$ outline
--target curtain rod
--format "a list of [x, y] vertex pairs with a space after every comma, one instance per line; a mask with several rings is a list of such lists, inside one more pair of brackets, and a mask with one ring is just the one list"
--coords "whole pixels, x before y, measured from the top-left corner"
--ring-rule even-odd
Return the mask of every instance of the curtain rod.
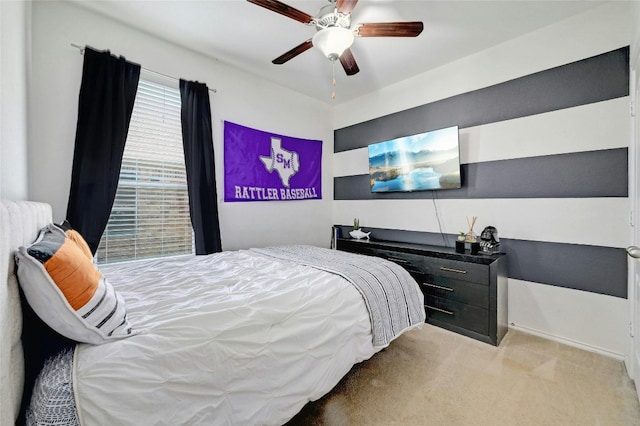
[[[179, 81], [179, 78], [178, 78], [165, 74], [152, 70], [145, 68], [141, 66], [141, 69], [149, 73], [155, 74], [159, 76], [174, 80]], [[82, 46], [72, 43], [70, 43], [72, 47], [73, 47], [77, 48], [80, 52], [81, 55], [83, 55], [85, 50], [86, 46]], [[214, 92], [212, 93], [217, 93], [217, 90], [215, 88], [211, 88], [207, 87], [209, 91]]]

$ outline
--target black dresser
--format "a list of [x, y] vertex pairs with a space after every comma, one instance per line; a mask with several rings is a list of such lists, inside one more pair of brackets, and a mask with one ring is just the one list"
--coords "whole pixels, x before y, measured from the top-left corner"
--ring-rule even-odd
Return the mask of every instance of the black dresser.
[[350, 252], [381, 257], [392, 261], [404, 267], [419, 283], [425, 297], [426, 322], [497, 346], [508, 329], [507, 318], [507, 258], [506, 254], [476, 255], [458, 253], [452, 248], [409, 243], [347, 239], [337, 239], [337, 249]]

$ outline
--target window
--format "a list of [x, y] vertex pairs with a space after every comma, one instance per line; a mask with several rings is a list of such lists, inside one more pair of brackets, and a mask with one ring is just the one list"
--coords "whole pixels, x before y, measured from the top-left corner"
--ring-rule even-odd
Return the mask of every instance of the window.
[[109, 220], [97, 251], [98, 263], [107, 263], [128, 260], [169, 256], [194, 253], [194, 238], [190, 218], [180, 119], [180, 94], [178, 89], [141, 79], [139, 83], [123, 157], [116, 196]]

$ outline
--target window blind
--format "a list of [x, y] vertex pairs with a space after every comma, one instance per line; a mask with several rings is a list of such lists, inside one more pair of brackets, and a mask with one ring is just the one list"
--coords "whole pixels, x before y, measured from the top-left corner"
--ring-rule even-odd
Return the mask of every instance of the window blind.
[[181, 107], [179, 90], [153, 82], [140, 79], [139, 83], [123, 157], [116, 196], [110, 217], [97, 252], [97, 259], [99, 263], [187, 254], [194, 253], [194, 239], [190, 218], [180, 119]]

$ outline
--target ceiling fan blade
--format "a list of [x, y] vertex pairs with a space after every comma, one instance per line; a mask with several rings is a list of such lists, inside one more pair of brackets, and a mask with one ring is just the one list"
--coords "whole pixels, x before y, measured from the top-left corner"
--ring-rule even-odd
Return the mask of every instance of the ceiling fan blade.
[[314, 18], [310, 15], [277, 0], [247, 0], [249, 2], [265, 8], [293, 19], [303, 23], [307, 24], [311, 23]]
[[351, 13], [358, 1], [359, 0], [337, 0], [336, 5], [337, 10], [343, 14], [347, 14]]
[[350, 50], [351, 49], [346, 49], [339, 58], [340, 62], [342, 65], [345, 71], [348, 76], [353, 75], [359, 72], [359, 68]]
[[369, 23], [359, 24], [356, 28], [355, 35], [362, 37], [417, 37], [423, 30], [424, 26], [422, 22], [392, 22], [388, 23]]
[[273, 64], [283, 64], [309, 49], [313, 46], [312, 39], [309, 39], [280, 56], [272, 61]]

